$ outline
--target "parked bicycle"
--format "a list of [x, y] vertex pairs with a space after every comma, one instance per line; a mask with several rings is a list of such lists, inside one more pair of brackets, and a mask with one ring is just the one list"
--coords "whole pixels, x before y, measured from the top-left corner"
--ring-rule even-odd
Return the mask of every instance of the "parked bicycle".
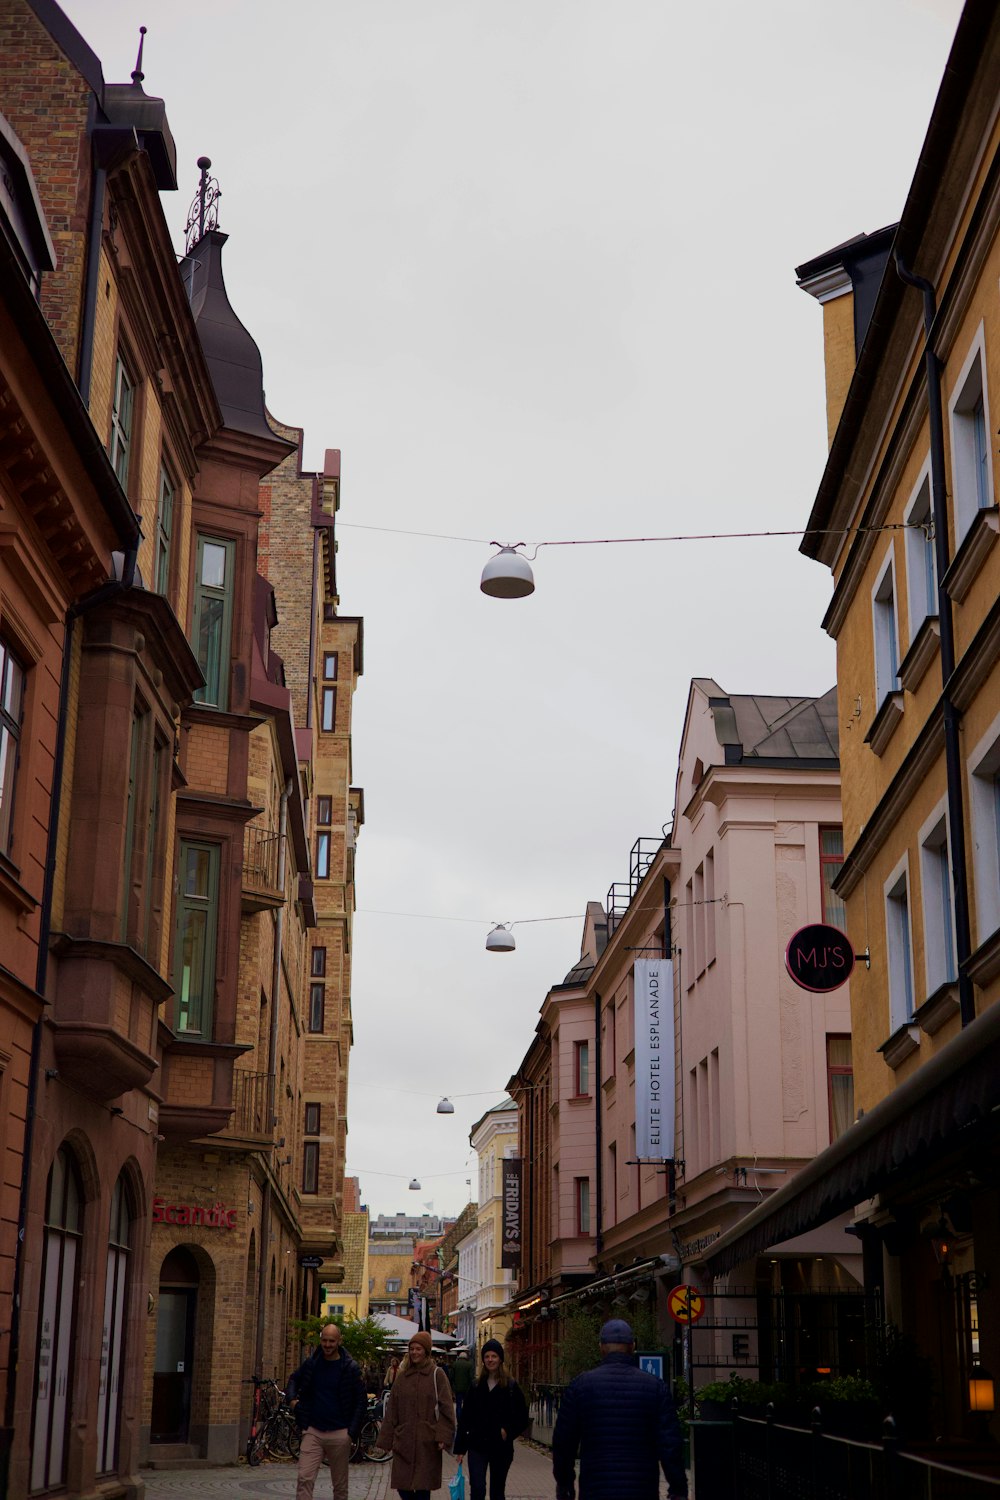
[[384, 1412], [384, 1399], [370, 1394], [368, 1400], [368, 1413], [361, 1427], [358, 1437], [352, 1446], [351, 1460], [365, 1459], [372, 1462], [381, 1463], [388, 1461], [392, 1455], [390, 1450], [383, 1449], [379, 1444], [380, 1429]]
[[246, 1447], [246, 1461], [251, 1466], [258, 1466], [265, 1457], [290, 1457], [296, 1460], [300, 1451], [301, 1435], [293, 1414], [285, 1399], [285, 1393], [273, 1378], [261, 1378], [254, 1376], [244, 1383], [253, 1384], [254, 1390], [250, 1429]]

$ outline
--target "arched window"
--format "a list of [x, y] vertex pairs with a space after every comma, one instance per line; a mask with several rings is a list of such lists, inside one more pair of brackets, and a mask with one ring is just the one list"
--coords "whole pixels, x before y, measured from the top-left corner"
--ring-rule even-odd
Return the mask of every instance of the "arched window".
[[36, 1398], [32, 1438], [30, 1486], [34, 1493], [65, 1484], [68, 1424], [72, 1390], [72, 1363], [75, 1338], [77, 1270], [83, 1222], [83, 1194], [77, 1166], [70, 1152], [64, 1147], [58, 1151], [49, 1174], [46, 1203], [40, 1305], [36, 1360]]
[[107, 1474], [116, 1471], [121, 1404], [121, 1376], [125, 1357], [130, 1224], [128, 1196], [124, 1176], [120, 1175], [116, 1183], [111, 1205], [98, 1404], [98, 1474]]

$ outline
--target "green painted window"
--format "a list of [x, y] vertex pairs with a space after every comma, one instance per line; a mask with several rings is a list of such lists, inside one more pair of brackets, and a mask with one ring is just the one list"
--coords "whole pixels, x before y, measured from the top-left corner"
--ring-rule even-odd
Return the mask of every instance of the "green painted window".
[[176, 950], [175, 955], [175, 1031], [181, 1036], [210, 1037], [212, 1031], [215, 973], [220, 851], [217, 845], [182, 840], [179, 847]]
[[170, 569], [175, 496], [174, 487], [166, 468], [161, 465], [156, 530], [155, 588], [157, 592], [164, 595], [168, 592]]
[[197, 700], [223, 709], [228, 708], [235, 552], [234, 542], [200, 535], [197, 547], [193, 618], [193, 642], [196, 656], [205, 680], [205, 686], [196, 693]]
[[127, 490], [133, 424], [134, 402], [134, 386], [120, 353], [116, 360], [109, 453], [112, 465], [123, 489]]

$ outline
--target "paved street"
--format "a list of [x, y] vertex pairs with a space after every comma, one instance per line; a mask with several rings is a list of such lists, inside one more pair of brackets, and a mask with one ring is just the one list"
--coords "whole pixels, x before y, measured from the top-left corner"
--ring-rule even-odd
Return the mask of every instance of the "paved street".
[[[148, 1500], [245, 1500], [255, 1496], [271, 1497], [275, 1500], [293, 1500], [295, 1489], [295, 1466], [289, 1462], [272, 1462], [251, 1470], [246, 1465], [189, 1471], [143, 1470]], [[553, 1500], [554, 1492], [549, 1453], [518, 1442], [514, 1461], [507, 1483], [507, 1500]], [[388, 1500], [396, 1493], [389, 1488], [390, 1464], [378, 1465], [364, 1463], [351, 1465], [349, 1500]], [[331, 1492], [328, 1470], [323, 1469], [317, 1482], [314, 1500], [330, 1500]], [[438, 1494], [446, 1500], [448, 1479], [454, 1473], [455, 1459], [445, 1456], [444, 1485]], [[667, 1492], [665, 1484], [661, 1484], [661, 1496], [665, 1499]]]

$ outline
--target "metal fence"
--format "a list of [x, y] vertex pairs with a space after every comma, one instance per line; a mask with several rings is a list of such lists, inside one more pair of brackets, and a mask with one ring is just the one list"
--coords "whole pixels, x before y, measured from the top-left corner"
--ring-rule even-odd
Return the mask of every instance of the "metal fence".
[[890, 1420], [882, 1443], [867, 1443], [824, 1433], [817, 1421], [810, 1430], [774, 1423], [773, 1418], [757, 1419], [738, 1416], [734, 1422], [735, 1500], [985, 1500], [1000, 1497], [1000, 1478], [900, 1450]]

